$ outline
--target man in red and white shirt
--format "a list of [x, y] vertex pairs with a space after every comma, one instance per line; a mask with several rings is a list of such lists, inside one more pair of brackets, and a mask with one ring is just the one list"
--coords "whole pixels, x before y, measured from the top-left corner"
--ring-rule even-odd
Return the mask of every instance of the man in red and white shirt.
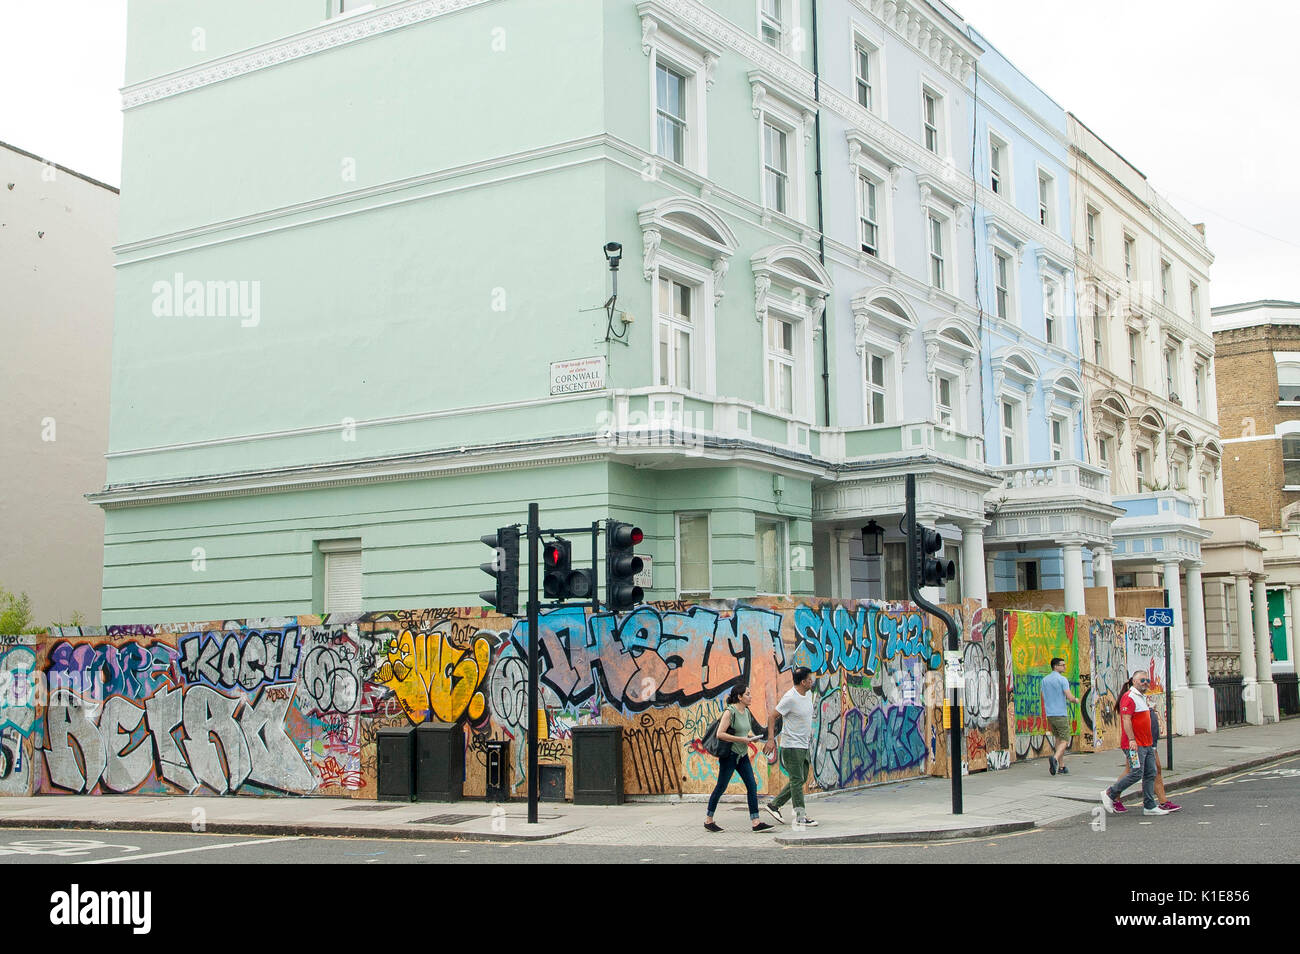
[[1112, 787], [1106, 789], [1101, 793], [1102, 805], [1106, 812], [1113, 814], [1117, 811], [1117, 804], [1124, 790], [1141, 778], [1142, 784], [1145, 815], [1166, 815], [1170, 812], [1160, 807], [1156, 799], [1154, 786], [1157, 770], [1157, 755], [1152, 735], [1150, 707], [1145, 698], [1150, 679], [1144, 670], [1137, 670], [1132, 674], [1131, 687], [1121, 697], [1118, 708], [1121, 716], [1121, 746], [1128, 754], [1130, 771]]

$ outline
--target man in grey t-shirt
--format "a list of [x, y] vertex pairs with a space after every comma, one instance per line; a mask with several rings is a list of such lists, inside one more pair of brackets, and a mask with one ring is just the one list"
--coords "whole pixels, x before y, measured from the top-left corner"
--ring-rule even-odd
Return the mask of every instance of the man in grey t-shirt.
[[810, 669], [798, 666], [793, 673], [794, 686], [780, 700], [768, 722], [768, 736], [765, 746], [765, 753], [770, 756], [776, 749], [775, 732], [776, 713], [783, 718], [780, 746], [780, 761], [790, 779], [781, 792], [764, 806], [777, 822], [785, 824], [780, 808], [788, 801], [793, 801], [796, 827], [813, 827], [818, 824], [806, 816], [804, 798], [804, 787], [809, 774], [813, 705], [811, 694], [813, 679]]

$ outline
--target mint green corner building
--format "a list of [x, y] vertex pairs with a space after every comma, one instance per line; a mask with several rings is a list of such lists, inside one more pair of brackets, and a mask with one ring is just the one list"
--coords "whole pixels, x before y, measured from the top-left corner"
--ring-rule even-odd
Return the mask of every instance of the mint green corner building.
[[[831, 282], [831, 258], [850, 271], [859, 258], [855, 237], [823, 237], [816, 172], [820, 166], [811, 0], [400, 0], [361, 5], [348, 0], [134, 0], [130, 3], [123, 175], [107, 485], [89, 497], [106, 510], [103, 622], [171, 621], [482, 604], [484, 533], [525, 519], [529, 501], [539, 501], [545, 526], [578, 526], [611, 516], [644, 528], [649, 600], [734, 598], [764, 594], [896, 597], [902, 477], [920, 475], [923, 519], [964, 518], [962, 558], [973, 570], [949, 596], [983, 596], [983, 494], [998, 483], [986, 471], [979, 428], [942, 427], [928, 395], [891, 397], [892, 420], [866, 423], [850, 301], [869, 280]], [[858, 526], [874, 518], [885, 527], [883, 571], [863, 571]], [[926, 274], [923, 248], [898, 252], [898, 267]], [[621, 243], [616, 301], [605, 245]], [[820, 209], [854, 204], [852, 195], [821, 195]], [[587, 540], [574, 536], [577, 560], [588, 557]], [[852, 76], [822, 80], [852, 91]]]

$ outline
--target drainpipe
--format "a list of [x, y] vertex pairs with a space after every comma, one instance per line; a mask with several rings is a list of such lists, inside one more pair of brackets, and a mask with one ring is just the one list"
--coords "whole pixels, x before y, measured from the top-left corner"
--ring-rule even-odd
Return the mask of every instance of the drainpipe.
[[[818, 32], [818, 9], [817, 0], [811, 0], [812, 18], [812, 46], [813, 60], [815, 112], [815, 172], [817, 192], [817, 206], [819, 254], [820, 264], [825, 268], [826, 258], [825, 253], [822, 156], [821, 139], [819, 53]], [[827, 309], [823, 309], [821, 317], [821, 333], [823, 364], [824, 423], [828, 428], [831, 424], [831, 414], [829, 358], [827, 327]]]

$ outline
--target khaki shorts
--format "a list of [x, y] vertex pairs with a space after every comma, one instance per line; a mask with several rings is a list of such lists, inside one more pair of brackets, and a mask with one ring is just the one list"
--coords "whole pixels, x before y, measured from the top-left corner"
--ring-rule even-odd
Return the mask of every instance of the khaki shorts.
[[1049, 716], [1047, 717], [1052, 733], [1058, 742], [1063, 741], [1069, 741], [1071, 736], [1070, 727], [1070, 719], [1066, 716]]

